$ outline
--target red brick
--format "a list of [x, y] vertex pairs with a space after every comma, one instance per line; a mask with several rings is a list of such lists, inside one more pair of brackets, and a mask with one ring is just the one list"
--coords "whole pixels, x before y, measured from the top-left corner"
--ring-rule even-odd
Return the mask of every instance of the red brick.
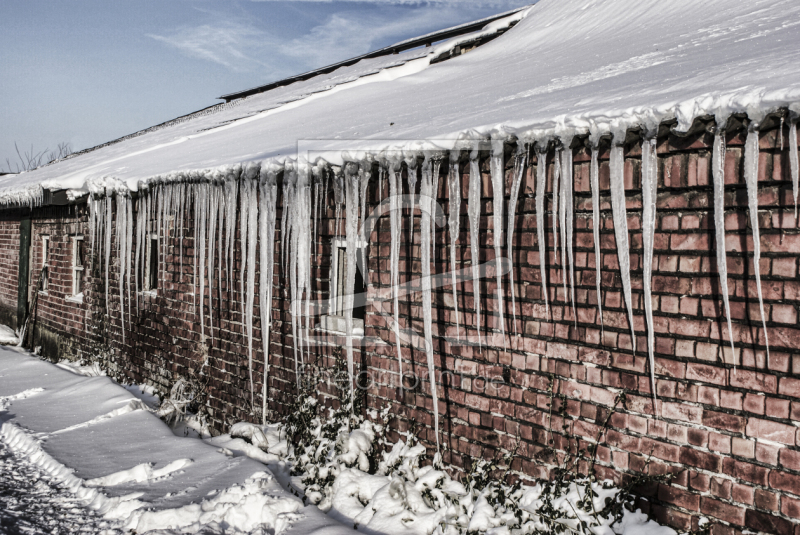
[[749, 418], [747, 423], [746, 434], [752, 437], [779, 442], [785, 444], [794, 445], [797, 428], [779, 422], [754, 418]]

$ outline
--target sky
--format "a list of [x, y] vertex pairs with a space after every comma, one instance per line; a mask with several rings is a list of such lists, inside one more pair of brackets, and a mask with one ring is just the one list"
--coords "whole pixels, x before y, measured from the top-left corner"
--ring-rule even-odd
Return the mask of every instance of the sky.
[[403, 0], [309, 1], [272, 1], [136, 0], [127, 1], [85, 0], [52, 1], [34, 0], [1, 0], [0, 15], [0, 173], [19, 162], [16, 151], [37, 153], [68, 142], [73, 150], [81, 150], [220, 102], [217, 97], [320, 67], [432, 31], [486, 17], [530, 3], [525, 0], [444, 0], [421, 2]]

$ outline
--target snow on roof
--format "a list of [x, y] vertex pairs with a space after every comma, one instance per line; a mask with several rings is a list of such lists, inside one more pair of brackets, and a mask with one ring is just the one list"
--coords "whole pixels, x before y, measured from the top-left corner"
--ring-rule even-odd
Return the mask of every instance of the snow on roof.
[[89, 184], [112, 176], [134, 190], [144, 181], [181, 171], [214, 168], [234, 163], [295, 158], [302, 140], [319, 140], [320, 156], [332, 163], [342, 162], [344, 140], [351, 150], [419, 149], [421, 140], [433, 140], [440, 149], [452, 149], [460, 139], [517, 137], [529, 141], [583, 134], [622, 133], [626, 128], [642, 125], [649, 129], [665, 119], [678, 119], [677, 129], [687, 130], [696, 116], [714, 115], [722, 122], [732, 113], [745, 112], [756, 122], [769, 112], [783, 107], [800, 113], [800, 4], [794, 0], [755, 0], [748, 2], [677, 0], [543, 0], [529, 9], [491, 23], [482, 32], [491, 33], [520, 20], [512, 29], [478, 49], [444, 62], [432, 64], [430, 59], [474, 37], [471, 33], [420, 51], [365, 60], [329, 74], [259, 94], [121, 142], [20, 175], [0, 178], [0, 200], [12, 201], [34, 196], [42, 189], [87, 190]]

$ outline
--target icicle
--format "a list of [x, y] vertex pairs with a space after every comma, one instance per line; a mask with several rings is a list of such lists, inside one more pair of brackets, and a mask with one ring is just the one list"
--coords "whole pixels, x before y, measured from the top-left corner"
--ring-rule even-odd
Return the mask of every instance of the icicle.
[[[194, 182], [191, 186], [192, 191], [193, 213], [193, 244], [192, 248], [193, 254], [193, 285], [192, 298], [195, 315], [202, 315], [197, 311], [198, 265], [199, 233], [199, 220], [201, 209], [199, 199], [199, 191], [200, 185]], [[202, 301], [200, 305], [202, 312]]]
[[416, 159], [416, 155], [406, 155], [405, 158], [407, 166], [407, 181], [409, 193], [412, 198], [411, 210], [409, 220], [409, 242], [413, 244], [413, 239], [416, 204], [416, 184], [417, 180]]
[[[434, 211], [438, 200], [439, 183], [441, 168], [441, 155], [437, 154], [435, 158], [432, 159], [432, 196], [434, 204], [431, 206]], [[436, 222], [435, 219], [431, 225], [431, 247], [432, 251], [431, 255], [434, 268], [434, 272], [436, 272], [436, 262], [437, 258], [435, 253], [436, 249]]]
[[424, 328], [425, 350], [427, 358], [428, 374], [431, 390], [434, 419], [434, 426], [437, 450], [437, 457], [440, 453], [438, 400], [432, 339], [431, 254], [431, 217], [433, 210], [432, 201], [433, 187], [429, 170], [430, 160], [426, 158], [424, 164], [427, 168], [427, 172], [423, 172], [420, 195], [421, 220], [420, 233], [420, 240], [422, 276], [421, 280], [422, 290], [423, 324]]
[[286, 223], [290, 221], [289, 213], [293, 205], [293, 192], [288, 181], [286, 179], [288, 174], [284, 174], [283, 189], [282, 217], [281, 218], [281, 246], [282, 272], [286, 274], [287, 252], [287, 246], [289, 242], [288, 234], [290, 231]]
[[94, 259], [95, 244], [97, 225], [97, 210], [96, 201], [92, 192], [90, 192], [88, 200], [89, 214], [90, 238], [91, 248], [91, 252], [90, 259]]
[[523, 177], [526, 171], [527, 161], [528, 147], [520, 142], [517, 148], [514, 175], [514, 180], [511, 187], [508, 211], [507, 234], [507, 253], [510, 264], [509, 275], [510, 279], [509, 286], [511, 290], [512, 302], [513, 325], [515, 335], [517, 334], [516, 315], [515, 286], [514, 279], [513, 244], [516, 216], [516, 209], [518, 197]]
[[403, 385], [402, 355], [400, 335], [399, 316], [399, 300], [398, 296], [399, 280], [399, 255], [401, 232], [400, 209], [400, 189], [399, 185], [401, 168], [399, 160], [394, 165], [389, 175], [390, 217], [391, 242], [390, 247], [390, 271], [394, 309], [393, 307], [394, 321], [393, 329], [394, 331], [401, 389]]
[[315, 259], [318, 252], [317, 242], [318, 232], [318, 222], [320, 215], [320, 183], [321, 177], [315, 173], [314, 180], [314, 217], [313, 232], [312, 251], [312, 255]]
[[213, 316], [213, 293], [214, 271], [214, 257], [216, 226], [218, 219], [219, 202], [218, 189], [216, 184], [212, 183], [208, 185], [209, 193], [209, 213], [207, 217], [208, 227], [208, 256], [207, 267], [208, 271], [209, 303], [209, 322], [210, 336], [213, 342], [214, 337]]
[[630, 262], [626, 202], [624, 184], [624, 157], [622, 145], [615, 144], [611, 149], [610, 168], [611, 202], [619, 264], [623, 287], [623, 292], [628, 315], [632, 338], [632, 344], [633, 352], [636, 353], [636, 341], [633, 318], [633, 311], [631, 293]]
[[290, 289], [291, 294], [290, 309], [292, 320], [292, 328], [293, 350], [295, 366], [295, 373], [298, 391], [300, 390], [300, 359], [302, 355], [302, 350], [298, 356], [299, 347], [298, 324], [300, 313], [300, 301], [303, 293], [299, 291], [298, 272], [298, 235], [300, 231], [298, 213], [300, 209], [298, 204], [303, 198], [298, 192], [298, 175], [292, 163], [288, 161], [285, 165], [283, 186], [284, 197], [290, 201], [283, 203], [287, 209], [286, 218], [286, 238], [283, 244], [288, 250]]
[[132, 328], [131, 320], [132, 322], [130, 307], [131, 309], [131, 272], [133, 240], [133, 211], [132, 200], [129, 193], [128, 195], [126, 191], [125, 201], [126, 207], [126, 233], [125, 256], [125, 268], [127, 280], [128, 308], [128, 315], [129, 329]]
[[126, 205], [122, 192], [116, 192], [116, 203], [117, 207], [116, 214], [116, 230], [117, 254], [119, 262], [118, 278], [119, 286], [120, 316], [120, 325], [122, 336], [122, 341], [125, 345], [125, 324], [124, 296], [125, 264], [125, 250], [127, 242], [126, 240], [127, 236], [126, 226], [127, 220]]
[[183, 251], [183, 245], [185, 234], [185, 219], [186, 215], [185, 213], [187, 190], [185, 183], [181, 182], [178, 186], [178, 204], [176, 225], [180, 223], [179, 240], [180, 274], [181, 279], [182, 281], [184, 273], [183, 270], [183, 262], [184, 258]]
[[383, 198], [383, 182], [386, 171], [383, 167], [380, 167], [379, 170], [378, 187], [379, 197], [378, 202], [381, 203]]
[[234, 272], [235, 233], [237, 209], [237, 199], [239, 168], [237, 167], [230, 171], [226, 176], [225, 189], [225, 196], [226, 210], [225, 219], [226, 227], [225, 231], [226, 237], [226, 270], [228, 275], [228, 279], [226, 289], [228, 296], [230, 302], [233, 297], [233, 270]]
[[496, 290], [498, 318], [505, 348], [506, 342], [506, 334], [504, 313], [505, 309], [504, 296], [502, 286], [502, 273], [501, 266], [503, 225], [504, 191], [504, 145], [502, 140], [493, 140], [492, 145], [492, 156], [490, 160], [490, 169], [493, 188], [493, 239], [495, 255]]
[[[246, 277], [248, 257], [248, 227], [249, 215], [248, 211], [250, 206], [248, 195], [248, 181], [242, 172], [238, 185], [239, 195], [239, 233], [241, 257], [240, 286], [240, 308], [242, 321], [244, 330], [246, 300]], [[252, 377], [252, 363], [250, 363], [250, 373]], [[251, 381], [251, 395], [253, 390]]]
[[146, 192], [141, 190], [137, 202], [136, 239], [136, 245], [134, 267], [136, 275], [136, 296], [137, 316], [139, 313], [139, 294], [138, 289], [140, 288], [141, 272], [140, 267], [141, 251], [144, 239], [143, 227], [144, 215], [145, 213], [143, 209]]
[[599, 181], [598, 147], [592, 147], [591, 154], [590, 175], [590, 179], [592, 194], [592, 205], [593, 237], [595, 254], [596, 274], [596, 286], [598, 313], [601, 329], [601, 342], [603, 338], [602, 334], [604, 330], [602, 307], [601, 276], [601, 261], [600, 240]]
[[554, 152], [553, 167], [552, 200], [552, 222], [554, 245], [554, 255], [555, 263], [559, 263], [559, 204], [561, 165], [560, 161], [561, 147]]
[[[457, 338], [460, 340], [460, 335], [459, 314], [457, 289], [457, 259], [456, 244], [458, 240], [460, 231], [460, 217], [462, 197], [461, 185], [459, 173], [459, 165], [460, 151], [454, 150], [450, 152], [450, 168], [448, 178], [448, 190], [449, 196], [448, 217], [450, 241], [450, 254], [453, 298]], [[391, 233], [394, 234], [394, 228]]]
[[348, 377], [350, 392], [350, 406], [352, 414], [354, 403], [353, 335], [353, 316], [354, 290], [356, 271], [356, 260], [358, 229], [358, 177], [355, 164], [348, 164], [349, 169], [344, 176], [346, 191], [345, 199], [346, 205], [345, 215], [346, 237], [346, 272], [344, 304], [346, 331], [346, 344]]
[[246, 310], [245, 317], [248, 345], [248, 353], [251, 396], [251, 411], [255, 410], [255, 402], [252, 359], [253, 351], [253, 323], [255, 292], [256, 258], [256, 252], [258, 224], [258, 206], [256, 190], [258, 185], [255, 180], [258, 176], [259, 169], [256, 165], [248, 168], [248, 173], [243, 172], [247, 181], [242, 183], [242, 187], [247, 186], [247, 213], [246, 232], [248, 236], [247, 241], [246, 301]]
[[478, 156], [478, 150], [476, 149], [470, 152], [470, 176], [468, 196], [468, 215], [470, 226], [470, 242], [471, 260], [473, 280], [473, 289], [476, 318], [476, 325], [478, 336], [478, 340], [479, 348], [482, 344], [481, 335], [480, 302], [480, 260], [479, 256], [480, 238], [479, 234], [480, 228], [481, 200], [481, 177]]
[[[206, 251], [206, 246], [207, 232], [206, 221], [208, 214], [208, 194], [209, 186], [206, 182], [198, 185], [198, 199], [196, 202], [197, 215], [195, 219], [195, 223], [199, 229], [199, 245], [195, 246], [199, 249], [199, 253], [195, 253], [199, 260], [199, 266], [198, 270], [199, 280], [199, 318], [201, 330], [201, 340], [205, 342], [205, 311]], [[246, 228], [243, 224], [242, 229]]]
[[157, 227], [156, 233], [157, 237], [157, 243], [158, 251], [161, 252], [164, 240], [162, 233], [164, 206], [164, 199], [163, 184], [158, 184], [156, 191], [156, 207], [157, 211], [156, 215]]
[[717, 268], [720, 280], [720, 290], [722, 294], [731, 347], [731, 359], [735, 366], [735, 353], [728, 290], [728, 280], [725, 237], [724, 192], [724, 180], [726, 148], [725, 143], [725, 133], [719, 129], [715, 136], [713, 149], [712, 172], [714, 192], [714, 214]]
[[537, 233], [539, 248], [540, 266], [540, 270], [542, 282], [542, 294], [545, 304], [545, 314], [549, 316], [549, 306], [547, 276], [547, 247], [545, 223], [545, 202], [547, 173], [546, 168], [546, 157], [547, 159], [546, 144], [543, 146], [537, 145], [537, 181], [535, 201], [536, 205], [537, 223]]
[[657, 180], [657, 162], [656, 139], [644, 139], [642, 146], [642, 164], [641, 171], [643, 212], [642, 217], [643, 249], [643, 275], [644, 303], [646, 318], [648, 351], [653, 398], [656, 398], [656, 387], [654, 371], [654, 358], [655, 342], [653, 322], [652, 297], [652, 271], [655, 227], [656, 223]]
[[217, 210], [218, 214], [218, 221], [217, 225], [218, 231], [218, 239], [217, 237], [218, 251], [217, 255], [219, 266], [217, 270], [218, 278], [218, 305], [222, 311], [222, 278], [223, 269], [222, 267], [224, 255], [224, 218], [226, 211], [224, 195], [224, 182], [216, 186], [216, 189], [218, 201], [218, 206]]
[[[364, 223], [366, 216], [367, 191], [372, 172], [372, 161], [366, 161], [361, 164], [359, 175], [360, 179], [360, 229], [359, 234], [362, 244], [366, 244], [367, 236], [364, 235]], [[363, 276], [365, 283], [368, 279], [367, 258], [367, 250], [365, 246], [361, 248], [362, 256]]]
[[798, 162], [797, 122], [797, 118], [789, 121], [789, 151], [790, 167], [793, 189], [793, 195], [795, 207], [795, 217], [797, 220], [798, 212], [798, 192], [800, 169]]
[[110, 194], [111, 192], [107, 191], [104, 201], [106, 211], [105, 232], [105, 244], [104, 248], [105, 258], [105, 287], [106, 301], [107, 315], [110, 315], [109, 286], [109, 268], [111, 253], [112, 229], [112, 200]]
[[562, 261], [564, 265], [564, 281], [565, 301], [567, 297], [567, 279], [566, 266], [569, 265], [570, 297], [575, 325], [577, 329], [577, 316], [575, 298], [574, 256], [573, 243], [574, 224], [573, 177], [573, 151], [568, 145], [561, 153], [561, 170], [562, 174], [561, 185], [561, 214], [560, 218], [562, 230]]
[[277, 193], [276, 171], [274, 169], [268, 170], [263, 165], [259, 182], [260, 207], [259, 214], [260, 265], [259, 278], [259, 303], [261, 322], [261, 330], [264, 359], [264, 377], [262, 385], [262, 426], [267, 424], [267, 411], [270, 335], [272, 324], [272, 303], [274, 268], [274, 257]]
[[761, 254], [760, 235], [758, 216], [758, 179], [759, 153], [758, 140], [759, 134], [757, 130], [749, 130], [746, 138], [744, 156], [744, 170], [747, 189], [748, 203], [754, 248], [754, 268], [761, 316], [763, 325], [767, 358], [769, 358], [769, 344], [763, 302], [760, 271], [760, 258]]

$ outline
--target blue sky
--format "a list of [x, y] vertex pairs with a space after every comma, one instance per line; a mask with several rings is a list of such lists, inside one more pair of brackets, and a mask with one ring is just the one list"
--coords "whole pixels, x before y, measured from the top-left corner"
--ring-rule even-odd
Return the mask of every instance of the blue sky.
[[402, 0], [316, 1], [263, 1], [141, 0], [133, 1], [73, 0], [66, 1], [4, 0], [0, 4], [0, 100], [2, 107], [0, 134], [0, 170], [6, 169], [6, 159], [16, 160], [14, 142], [23, 150], [53, 148], [60, 142], [68, 142], [78, 151], [218, 102], [216, 97], [342, 60], [417, 35], [491, 15], [529, 3], [524, 0], [446, 0], [420, 3]]

